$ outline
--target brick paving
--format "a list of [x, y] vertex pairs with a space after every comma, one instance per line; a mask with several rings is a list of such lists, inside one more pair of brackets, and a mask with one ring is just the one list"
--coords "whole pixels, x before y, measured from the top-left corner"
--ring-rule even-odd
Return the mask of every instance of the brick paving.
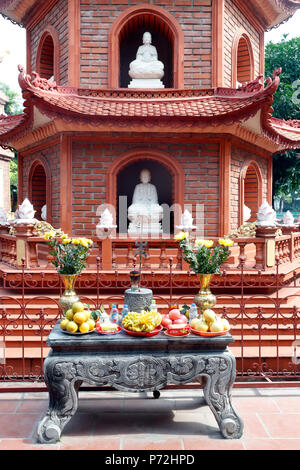
[[296, 388], [238, 389], [233, 390], [233, 403], [243, 420], [245, 428], [243, 437], [238, 440], [226, 440], [222, 438], [215, 420], [210, 410], [204, 403], [202, 390], [194, 391], [188, 390], [162, 391], [160, 399], [154, 400], [151, 393], [132, 394], [119, 392], [80, 392], [78, 412], [65, 427], [60, 443], [53, 445], [41, 445], [36, 442], [36, 431], [39, 420], [45, 413], [48, 403], [47, 393], [36, 392], [26, 393], [0, 393], [0, 450], [36, 450], [45, 449], [66, 450], [70, 449], [85, 450], [97, 449], [106, 450], [209, 450], [214, 449], [227, 450], [281, 450], [300, 450], [300, 390]]

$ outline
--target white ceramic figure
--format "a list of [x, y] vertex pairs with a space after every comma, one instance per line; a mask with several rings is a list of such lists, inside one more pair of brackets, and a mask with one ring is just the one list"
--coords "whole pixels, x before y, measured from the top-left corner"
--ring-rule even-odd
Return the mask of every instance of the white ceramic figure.
[[111, 212], [110, 212], [108, 208], [106, 208], [103, 212], [100, 218], [99, 224], [96, 226], [100, 228], [107, 229], [116, 228], [116, 225], [113, 224], [113, 216]]
[[0, 208], [0, 225], [8, 225], [8, 217], [4, 209], [2, 208]]
[[41, 212], [41, 216], [42, 220], [46, 221], [47, 217], [47, 208], [46, 204], [42, 207]]
[[185, 209], [185, 210], [181, 217], [181, 225], [175, 227], [178, 228], [179, 230], [186, 231], [191, 231], [197, 228], [194, 224], [193, 226], [193, 218], [191, 212], [187, 209]]
[[286, 226], [294, 226], [295, 219], [291, 212], [289, 210], [284, 214], [283, 219], [283, 224]]
[[164, 76], [164, 65], [158, 58], [156, 47], [151, 44], [152, 40], [151, 34], [149, 32], [145, 32], [143, 36], [143, 45], [139, 47], [136, 55], [136, 59], [130, 63], [129, 70], [129, 76], [133, 79], [128, 87], [132, 88], [163, 88], [164, 86], [160, 79]]
[[243, 218], [243, 223], [246, 223], [251, 217], [251, 209], [247, 206], [244, 203]]
[[128, 217], [131, 223], [129, 225], [128, 233], [132, 233], [137, 234], [141, 233], [146, 234], [155, 234], [162, 233], [161, 220], [163, 216], [163, 208], [158, 203], [158, 197], [156, 187], [150, 183], [151, 179], [151, 172], [147, 169], [143, 169], [140, 174], [140, 182], [135, 188], [132, 201], [132, 205], [128, 208]]
[[276, 222], [276, 218], [277, 218], [275, 210], [270, 206], [266, 200], [265, 200], [260, 207], [258, 212], [257, 215], [257, 225], [260, 227], [274, 227], [277, 225]]
[[29, 198], [26, 198], [21, 205], [19, 205], [18, 209], [15, 214], [15, 218], [17, 212], [17, 219], [15, 220], [15, 224], [33, 224], [37, 221], [34, 217], [36, 211], [34, 210], [33, 206], [28, 199]]

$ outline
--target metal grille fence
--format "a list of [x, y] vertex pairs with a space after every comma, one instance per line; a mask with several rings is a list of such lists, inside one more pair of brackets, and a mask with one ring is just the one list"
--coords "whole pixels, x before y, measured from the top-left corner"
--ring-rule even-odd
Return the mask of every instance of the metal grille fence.
[[[251, 275], [244, 270], [244, 259], [241, 255], [238, 275], [232, 276], [230, 270], [224, 270], [221, 276], [215, 276], [211, 286], [213, 293], [217, 296], [216, 312], [229, 320], [235, 342], [231, 348], [237, 359], [237, 382], [284, 385], [296, 383], [300, 378], [299, 360], [297, 356], [300, 346], [299, 310], [300, 302], [300, 279], [296, 271], [292, 273], [288, 281], [284, 280], [279, 271], [279, 258], [276, 262], [276, 271], [265, 279], [261, 271], [252, 270]], [[21, 271], [14, 276], [14, 281], [8, 281], [4, 273], [1, 278], [0, 315], [0, 344], [1, 348], [0, 361], [0, 380], [2, 384], [1, 391], [5, 390], [5, 383], [9, 387], [9, 382], [18, 382], [20, 386], [24, 382], [36, 383], [43, 382], [43, 362], [49, 351], [45, 341], [53, 326], [62, 316], [58, 301], [64, 287], [58, 274], [50, 281], [45, 279], [42, 272], [33, 275], [25, 272], [24, 263]], [[142, 279], [142, 287], [151, 288], [160, 311], [166, 313], [171, 305], [176, 304], [181, 305], [191, 303], [199, 288], [197, 275], [189, 272], [181, 279], [177, 277], [170, 258], [168, 270], [155, 279], [154, 272], [150, 271]], [[89, 303], [92, 308], [98, 308], [102, 303], [108, 310], [113, 302], [122, 305], [124, 290], [129, 287], [129, 280], [120, 277], [120, 272], [115, 269], [113, 281], [102, 272], [100, 259], [98, 258], [96, 271], [83, 279], [79, 278], [76, 289], [84, 302]]]

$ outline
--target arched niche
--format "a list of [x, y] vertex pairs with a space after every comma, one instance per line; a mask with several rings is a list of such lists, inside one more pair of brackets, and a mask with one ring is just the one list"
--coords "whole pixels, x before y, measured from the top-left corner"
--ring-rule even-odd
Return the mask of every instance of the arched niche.
[[254, 80], [254, 59], [253, 50], [252, 46], [251, 41], [247, 33], [240, 29], [237, 33], [233, 42], [232, 53], [232, 87], [236, 88], [239, 83], [243, 85], [250, 81]]
[[[176, 203], [182, 211], [184, 204], [184, 171], [178, 162], [171, 156], [164, 152], [145, 149], [135, 149], [123, 154], [115, 160], [108, 170], [107, 177], [107, 204], [116, 208], [116, 221], [118, 225], [118, 214], [119, 196], [123, 195], [127, 196], [127, 208], [132, 202], [133, 191], [136, 185], [140, 182], [139, 177], [140, 171], [144, 168], [148, 168], [152, 176], [151, 182], [156, 186], [158, 193], [159, 204], [167, 204], [171, 206]], [[176, 211], [171, 220], [171, 231], [172, 233], [175, 225], [180, 223], [180, 214]]]
[[248, 161], [244, 166], [241, 173], [240, 186], [240, 214], [239, 219], [240, 226], [243, 222], [244, 204], [251, 209], [251, 217], [247, 222], [252, 222], [257, 220], [257, 213], [262, 202], [262, 177], [260, 169], [258, 165], [255, 161]]
[[109, 77], [109, 87], [114, 88], [127, 87], [130, 80], [128, 73], [130, 62], [135, 59], [136, 53], [138, 48], [142, 43], [142, 36], [145, 31], [149, 31], [152, 36], [152, 43], [157, 48], [159, 60], [163, 62], [165, 66], [165, 76], [163, 80], [166, 88], [184, 88], [183, 77], [184, 37], [180, 26], [176, 19], [168, 12], [162, 8], [154, 5], [142, 5], [129, 8], [122, 13], [120, 15], [114, 23], [109, 33], [109, 65], [108, 69]]
[[28, 177], [28, 195], [31, 202], [36, 212], [34, 217], [41, 221], [41, 209], [46, 203], [47, 207], [47, 222], [51, 224], [51, 178], [48, 166], [41, 160], [35, 160], [31, 165]]
[[53, 79], [59, 84], [59, 40], [57, 31], [51, 26], [48, 26], [43, 33], [40, 39], [37, 51], [36, 62], [36, 70], [42, 78], [48, 79]]

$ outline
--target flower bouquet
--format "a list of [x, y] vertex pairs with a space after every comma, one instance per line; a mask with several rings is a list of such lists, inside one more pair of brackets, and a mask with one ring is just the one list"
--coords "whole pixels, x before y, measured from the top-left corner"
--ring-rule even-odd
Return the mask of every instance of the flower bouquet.
[[229, 257], [231, 252], [229, 248], [235, 243], [231, 240], [226, 238], [220, 238], [216, 244], [211, 240], [207, 240], [197, 239], [192, 242], [189, 238], [188, 232], [180, 232], [175, 237], [179, 244], [183, 252], [183, 258], [190, 266], [193, 271], [198, 275], [200, 283], [200, 289], [194, 300], [200, 311], [200, 319], [202, 322], [202, 326], [208, 329], [212, 328], [216, 333], [221, 326], [221, 321], [218, 326], [218, 320], [220, 320], [212, 309], [216, 302], [216, 298], [210, 290], [210, 283], [213, 276], [220, 273], [220, 267]]
[[86, 261], [93, 244], [92, 240], [85, 238], [69, 238], [68, 235], [64, 234], [59, 238], [56, 237], [54, 231], [50, 231], [43, 236], [50, 248], [49, 254], [54, 258], [51, 261], [62, 278], [65, 286], [65, 291], [59, 302], [64, 311], [68, 310], [76, 302], [80, 300], [74, 291], [74, 287], [77, 277], [86, 266]]

